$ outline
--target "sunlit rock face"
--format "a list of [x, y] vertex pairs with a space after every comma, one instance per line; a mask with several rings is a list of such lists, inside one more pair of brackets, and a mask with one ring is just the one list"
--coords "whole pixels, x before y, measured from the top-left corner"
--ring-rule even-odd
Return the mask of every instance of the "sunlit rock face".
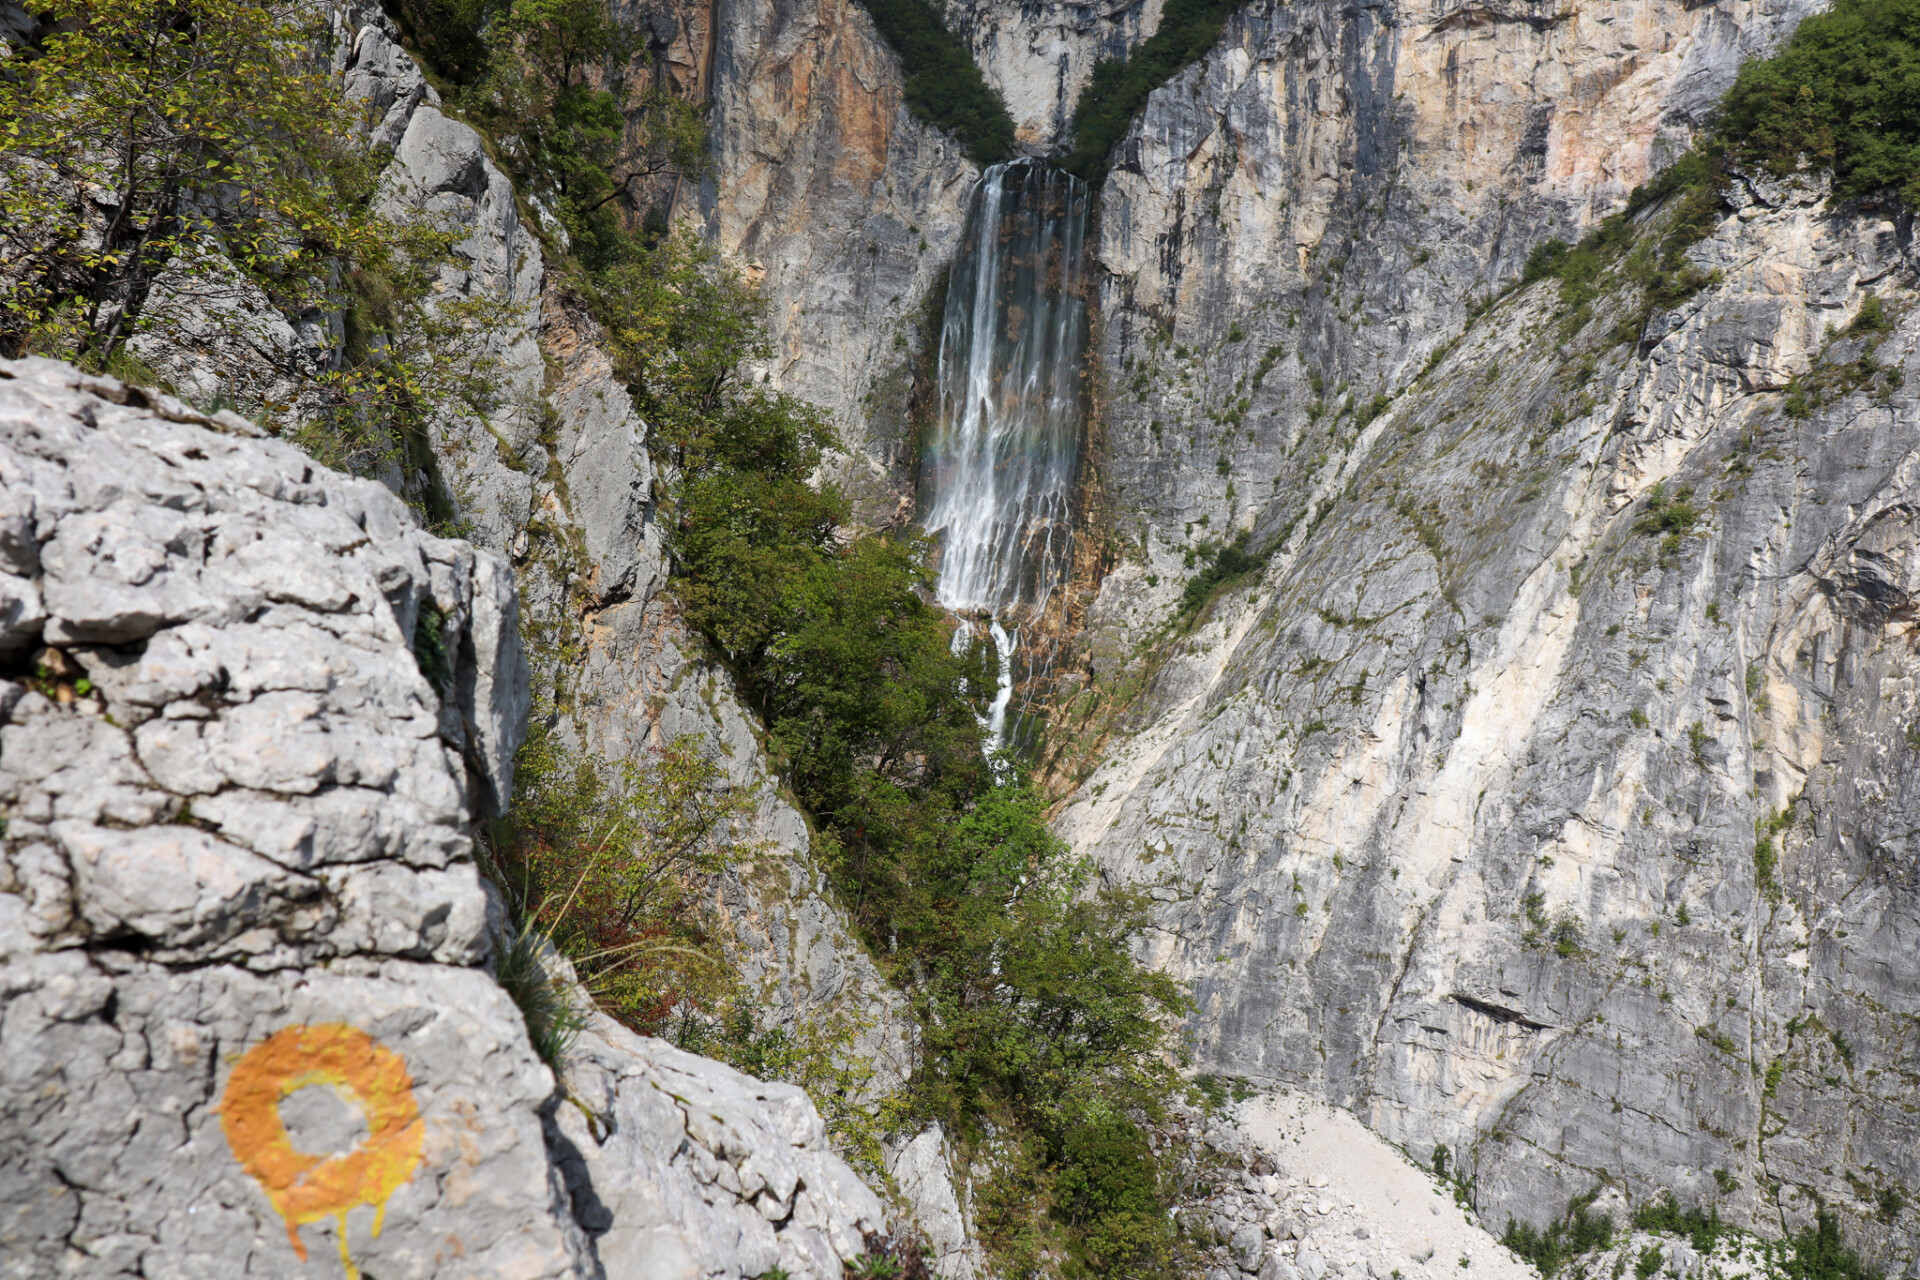
[[726, 0], [715, 9], [711, 52], [713, 171], [682, 209], [763, 283], [774, 351], [764, 373], [775, 385], [827, 409], [847, 450], [831, 471], [857, 500], [862, 519], [877, 525], [905, 521], [913, 516], [910, 405], [921, 360], [937, 336], [938, 318], [925, 315], [927, 297], [953, 255], [978, 169], [956, 142], [904, 108], [898, 63], [856, 0]]
[[834, 1280], [885, 1216], [877, 1198], [829, 1148], [817, 1112], [799, 1088], [757, 1081], [596, 1018], [563, 1063], [569, 1107], [531, 1045], [520, 1012], [486, 967], [508, 922], [475, 868], [471, 824], [500, 811], [528, 714], [528, 672], [509, 567], [490, 552], [428, 534], [386, 487], [328, 470], [230, 412], [215, 415], [50, 361], [0, 362], [0, 589], [7, 599], [0, 685], [0, 988], [7, 996], [0, 1032], [0, 1275], [293, 1274], [316, 1254], [351, 1275], [577, 1277], [632, 1273], [637, 1259], [674, 1258], [701, 1275], [787, 1273]]
[[[1090, 614], [1085, 679], [1096, 692], [1148, 677], [1058, 820], [1076, 847], [1159, 900], [1151, 954], [1197, 986], [1197, 1052], [1210, 1069], [1309, 1085], [1423, 1158], [1440, 1142], [1467, 1157], [1483, 1217], [1544, 1220], [1605, 1178], [1643, 1199], [1665, 1189], [1767, 1232], [1804, 1226], [1820, 1202], [1842, 1208], [1851, 1238], [1896, 1263], [1912, 1253], [1911, 1226], [1880, 1213], [1879, 1189], [1914, 1178], [1907, 1058], [1917, 993], [1906, 941], [1917, 917], [1901, 809], [1914, 775], [1906, 605], [1914, 393], [1914, 253], [1907, 213], [1870, 203], [1829, 209], [1820, 192], [1743, 179], [1691, 261], [1714, 279], [1678, 309], [1644, 316], [1616, 289], [1571, 325], [1551, 280], [1505, 295], [1535, 245], [1588, 228], [1679, 151], [1744, 57], [1784, 37], [1801, 8], [1578, 5], [1516, 9], [1248, 7], [1213, 53], [1151, 99], [1103, 191], [1097, 259], [1109, 270], [1099, 322], [1105, 480], [1121, 555]], [[1221, 598], [1187, 638], [1147, 650], [1208, 550], [1241, 531], [1273, 558]], [[1849, 331], [1871, 294], [1901, 317], [1885, 330]], [[1831, 390], [1790, 400], [1795, 374]], [[1800, 796], [1791, 825], [1755, 830]]]

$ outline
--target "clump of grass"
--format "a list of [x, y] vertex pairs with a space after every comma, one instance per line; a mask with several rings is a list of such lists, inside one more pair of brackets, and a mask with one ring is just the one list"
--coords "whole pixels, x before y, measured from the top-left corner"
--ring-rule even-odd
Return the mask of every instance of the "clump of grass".
[[504, 936], [496, 936], [493, 959], [494, 977], [520, 1010], [536, 1053], [557, 1074], [561, 1071], [567, 1052], [586, 1023], [586, 1016], [547, 968], [546, 957], [553, 949], [548, 935], [525, 923]]

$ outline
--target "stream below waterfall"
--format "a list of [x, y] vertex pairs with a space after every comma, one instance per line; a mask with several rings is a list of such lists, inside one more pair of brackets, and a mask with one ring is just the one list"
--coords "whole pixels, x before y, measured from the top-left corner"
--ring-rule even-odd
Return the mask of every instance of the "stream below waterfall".
[[940, 604], [964, 622], [956, 646], [984, 633], [993, 638], [1000, 676], [988, 723], [994, 746], [1027, 746], [1030, 720], [1015, 696], [1044, 682], [1053, 647], [1037, 631], [1071, 575], [1072, 505], [1080, 460], [1088, 323], [1084, 286], [1088, 187], [1077, 178], [1039, 163], [1022, 161], [992, 166], [982, 175], [949, 280], [936, 371], [938, 418], [924, 452], [925, 527], [942, 541], [936, 592]]

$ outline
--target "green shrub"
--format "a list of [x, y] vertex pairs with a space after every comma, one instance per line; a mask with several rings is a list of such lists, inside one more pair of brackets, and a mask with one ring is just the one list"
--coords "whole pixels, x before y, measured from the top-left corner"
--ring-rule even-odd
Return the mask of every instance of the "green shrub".
[[1356, 410], [1355, 417], [1356, 430], [1363, 429], [1391, 407], [1393, 397], [1382, 393], [1373, 396], [1370, 401]]
[[1682, 534], [1690, 532], [1699, 519], [1700, 511], [1694, 501], [1694, 490], [1689, 486], [1681, 485], [1670, 493], [1663, 484], [1656, 483], [1649, 493], [1645, 512], [1635, 520], [1632, 527], [1634, 532], [1644, 534]]
[[1151, 93], [1189, 63], [1206, 53], [1217, 41], [1228, 16], [1238, 7], [1242, 0], [1166, 0], [1157, 32], [1125, 57], [1099, 61], [1077, 102], [1072, 122], [1073, 147], [1062, 166], [1097, 187], [1104, 181], [1112, 152]]
[[[1615, 1226], [1610, 1215], [1590, 1210], [1598, 1192], [1591, 1192], [1570, 1202], [1565, 1216], [1540, 1228], [1510, 1219], [1502, 1243], [1520, 1257], [1534, 1264], [1543, 1277], [1549, 1278], [1567, 1262], [1582, 1255], [1611, 1247]], [[1438, 1151], [1435, 1172], [1439, 1172]]]
[[1571, 908], [1563, 908], [1555, 917], [1548, 937], [1555, 954], [1564, 959], [1571, 959], [1580, 955], [1584, 949], [1585, 931], [1584, 924]]
[[1688, 726], [1687, 733], [1690, 757], [1697, 767], [1705, 769], [1709, 762], [1706, 753], [1707, 745], [1714, 740], [1702, 721], [1696, 721]]
[[549, 939], [572, 961], [581, 981], [600, 1006], [637, 1032], [678, 1038], [673, 1019], [718, 1017], [732, 991], [732, 970], [699, 891], [715, 875], [752, 851], [731, 840], [731, 824], [744, 813], [744, 800], [687, 736], [637, 760], [610, 761], [570, 748], [545, 729], [536, 728], [517, 756], [514, 798], [507, 817], [493, 824], [485, 853], [491, 878], [502, 888], [522, 935]]
[[991, 164], [1011, 157], [1015, 138], [1014, 125], [999, 94], [987, 84], [964, 42], [946, 26], [940, 9], [928, 0], [861, 0], [882, 36], [901, 58], [905, 78], [904, 95], [908, 107], [921, 118], [953, 134], [978, 163]]
[[1863, 1262], [1855, 1251], [1845, 1245], [1840, 1234], [1837, 1216], [1821, 1210], [1814, 1225], [1804, 1228], [1790, 1239], [1783, 1269], [1790, 1280], [1881, 1280], [1881, 1272]]
[[1920, 73], [1920, 0], [1837, 0], [1828, 11], [1806, 18], [1774, 57], [1747, 63], [1722, 102], [1718, 130], [1733, 159], [1783, 177], [1799, 170], [1803, 162], [1834, 171], [1834, 194], [1843, 199], [1891, 187], [1909, 204], [1920, 204], [1920, 97], [1912, 88]]
[[1236, 585], [1264, 567], [1270, 551], [1251, 553], [1247, 550], [1249, 535], [1244, 531], [1232, 541], [1205, 553], [1211, 556], [1209, 563], [1185, 585], [1177, 613], [1182, 619], [1191, 620], [1202, 610], [1216, 590]]
[[1172, 1240], [1165, 1210], [1167, 1198], [1147, 1136], [1140, 1126], [1122, 1115], [1108, 1114], [1083, 1119], [1065, 1129], [1057, 1138], [1055, 1186], [1057, 1211], [1062, 1220], [1078, 1230], [1077, 1259], [1092, 1275], [1163, 1274], [1169, 1263]]
[[1635, 1231], [1687, 1237], [1694, 1248], [1701, 1253], [1710, 1252], [1728, 1228], [1723, 1225], [1716, 1209], [1704, 1211], [1696, 1207], [1683, 1210], [1669, 1194], [1636, 1210], [1632, 1222]]

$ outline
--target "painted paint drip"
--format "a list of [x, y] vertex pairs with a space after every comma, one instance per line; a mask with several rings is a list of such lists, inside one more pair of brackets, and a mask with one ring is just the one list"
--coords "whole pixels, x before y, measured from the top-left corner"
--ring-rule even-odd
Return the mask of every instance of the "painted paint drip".
[[[349, 1257], [347, 1212], [362, 1205], [376, 1206], [370, 1236], [379, 1238], [389, 1198], [411, 1178], [421, 1161], [424, 1129], [404, 1059], [350, 1024], [333, 1023], [284, 1027], [248, 1051], [232, 1069], [220, 1105], [222, 1125], [235, 1158], [256, 1181], [284, 1221], [293, 1253], [304, 1263], [308, 1255], [298, 1227], [330, 1217], [336, 1220], [339, 1252], [346, 1280], [359, 1280], [360, 1272]], [[367, 1140], [345, 1155], [320, 1155], [296, 1150], [279, 1112], [280, 1102], [299, 1090], [313, 1085], [332, 1086], [362, 1111], [369, 1129]]]
[[922, 465], [929, 492], [926, 527], [943, 540], [936, 595], [943, 606], [993, 640], [1001, 669], [988, 723], [994, 745], [1024, 745], [1024, 731], [1007, 732], [1017, 685], [1043, 683], [1050, 652], [1031, 638], [1071, 571], [1072, 499], [1079, 463], [1087, 325], [1083, 283], [1088, 189], [1078, 178], [1040, 164], [1025, 161], [993, 166], [981, 177], [968, 226], [950, 276], [937, 367], [938, 419]]

